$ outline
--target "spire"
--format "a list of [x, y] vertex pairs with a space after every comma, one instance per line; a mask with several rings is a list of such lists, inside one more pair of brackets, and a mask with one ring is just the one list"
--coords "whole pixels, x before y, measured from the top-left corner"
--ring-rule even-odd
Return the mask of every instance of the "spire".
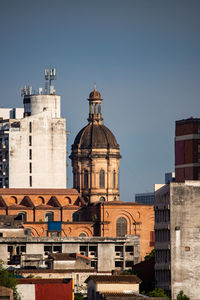
[[102, 123], [103, 117], [102, 119], [101, 108], [101, 104], [102, 100], [100, 92], [97, 91], [96, 86], [96, 82], [94, 85], [94, 89], [90, 94], [88, 99], [89, 103], [89, 116], [88, 121], [91, 122], [95, 122]]

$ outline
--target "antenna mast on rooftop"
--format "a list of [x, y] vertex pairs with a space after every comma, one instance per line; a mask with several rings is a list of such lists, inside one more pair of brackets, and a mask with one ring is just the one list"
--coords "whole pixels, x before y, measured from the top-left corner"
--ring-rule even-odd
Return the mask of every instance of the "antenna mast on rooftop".
[[50, 68], [48, 69], [44, 69], [45, 81], [46, 79], [45, 86], [45, 94], [55, 94], [55, 89], [53, 85], [52, 86], [52, 81], [56, 79], [56, 69], [54, 68]]

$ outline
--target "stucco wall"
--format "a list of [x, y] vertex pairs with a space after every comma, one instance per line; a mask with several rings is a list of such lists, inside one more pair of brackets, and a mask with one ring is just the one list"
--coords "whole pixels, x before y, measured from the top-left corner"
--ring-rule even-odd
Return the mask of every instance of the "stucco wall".
[[172, 298], [175, 299], [180, 290], [183, 290], [186, 295], [195, 300], [200, 299], [200, 284], [199, 280], [200, 274], [200, 262], [199, 258], [200, 236], [200, 185], [198, 181], [184, 184], [175, 183], [171, 184], [170, 203], [171, 225], [171, 280]]

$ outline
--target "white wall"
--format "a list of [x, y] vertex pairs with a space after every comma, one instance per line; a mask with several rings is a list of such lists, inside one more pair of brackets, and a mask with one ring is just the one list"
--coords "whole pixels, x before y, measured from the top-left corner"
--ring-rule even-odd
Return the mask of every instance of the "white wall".
[[18, 284], [17, 286], [17, 290], [19, 293], [21, 297], [21, 300], [35, 300], [35, 285], [33, 284]]

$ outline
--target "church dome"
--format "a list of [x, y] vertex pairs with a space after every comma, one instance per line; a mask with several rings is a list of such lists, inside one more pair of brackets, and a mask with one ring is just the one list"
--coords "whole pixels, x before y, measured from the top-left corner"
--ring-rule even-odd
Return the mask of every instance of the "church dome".
[[75, 139], [73, 146], [72, 144], [72, 149], [80, 148], [81, 149], [87, 149], [104, 148], [109, 149], [107, 148], [115, 149], [119, 149], [119, 145], [118, 145], [115, 137], [113, 134], [105, 125], [97, 123], [90, 123], [82, 129], [78, 134]]
[[95, 87], [94, 90], [89, 94], [89, 98], [87, 99], [92, 100], [96, 100], [94, 99], [98, 100], [102, 100], [101, 97], [101, 95], [99, 91], [98, 90], [97, 91]]

